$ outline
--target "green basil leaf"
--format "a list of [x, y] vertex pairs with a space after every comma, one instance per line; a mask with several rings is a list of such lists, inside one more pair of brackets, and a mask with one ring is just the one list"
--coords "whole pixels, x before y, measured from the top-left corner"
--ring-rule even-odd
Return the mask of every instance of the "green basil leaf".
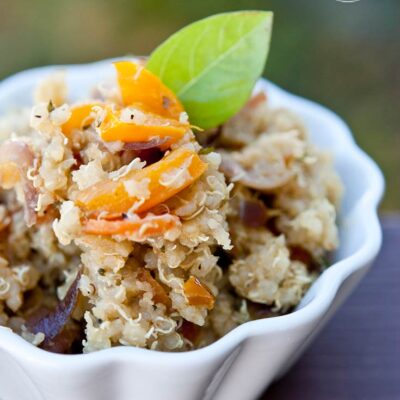
[[272, 25], [273, 14], [269, 12], [257, 11], [241, 11], [215, 15], [191, 24], [174, 34], [157, 48], [151, 55], [147, 64], [147, 68], [159, 77], [180, 99], [189, 115], [191, 123], [205, 129], [217, 126], [239, 111], [249, 97], [256, 81], [262, 73], [268, 54]]

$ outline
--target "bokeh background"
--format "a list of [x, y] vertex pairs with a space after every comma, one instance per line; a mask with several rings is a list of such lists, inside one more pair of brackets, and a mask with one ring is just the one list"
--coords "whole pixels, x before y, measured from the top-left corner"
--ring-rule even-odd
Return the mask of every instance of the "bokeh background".
[[104, 58], [128, 54], [147, 54], [172, 33], [190, 22], [218, 12], [243, 9], [274, 10], [275, 18], [271, 52], [264, 75], [288, 90], [323, 103], [345, 118], [353, 130], [359, 143], [382, 167], [386, 176], [387, 193], [381, 208], [386, 211], [400, 210], [400, 0], [363, 0], [350, 4], [341, 3], [335, 0], [94, 0], [0, 0], [0, 79], [21, 70], [40, 65], [88, 62]]

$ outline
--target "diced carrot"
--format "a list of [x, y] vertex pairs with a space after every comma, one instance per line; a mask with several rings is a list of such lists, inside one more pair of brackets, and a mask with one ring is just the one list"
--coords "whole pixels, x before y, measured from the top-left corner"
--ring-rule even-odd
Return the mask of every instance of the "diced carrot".
[[0, 183], [2, 188], [7, 189], [13, 188], [17, 183], [21, 181], [21, 173], [20, 169], [16, 163], [12, 162], [5, 162], [0, 164]]
[[130, 219], [116, 220], [93, 219], [89, 219], [84, 222], [82, 226], [82, 231], [87, 234], [92, 234], [108, 236], [115, 235], [128, 235], [133, 236], [136, 241], [141, 241], [147, 238], [161, 235], [181, 225], [179, 218], [169, 214], [165, 214], [160, 216], [151, 215], [141, 218], [135, 215]]
[[215, 299], [206, 286], [201, 283], [199, 279], [193, 276], [189, 276], [191, 277], [185, 282], [183, 287], [185, 295], [188, 301], [189, 305], [206, 307], [208, 309], [212, 309], [214, 306]]
[[107, 109], [103, 120], [98, 128], [99, 133], [103, 141], [141, 142], [145, 142], [155, 138], [155, 137], [162, 138], [166, 137], [170, 138], [169, 142], [164, 147], [168, 148], [170, 144], [182, 138], [185, 132], [189, 129], [189, 125], [185, 123], [180, 123], [174, 119], [162, 117], [151, 113], [141, 111], [143, 117], [139, 123], [134, 120], [128, 122], [120, 120], [120, 111], [115, 111]]
[[71, 108], [71, 115], [68, 121], [62, 125], [62, 130], [65, 135], [70, 136], [73, 130], [77, 129], [81, 129], [86, 126], [91, 124], [95, 119], [90, 115], [94, 106], [99, 106], [101, 103], [87, 103], [83, 104], [77, 105]]
[[38, 215], [36, 223], [38, 225], [49, 223], [51, 223], [55, 220], [53, 219], [59, 218], [59, 213], [58, 209], [51, 206], [46, 209], [46, 210], [42, 215]]
[[162, 83], [160, 79], [142, 66], [130, 61], [122, 61], [114, 63], [117, 73], [122, 99], [124, 105], [140, 104], [148, 111], [169, 118], [179, 120], [180, 114], [184, 111], [183, 107], [173, 92]]
[[[117, 181], [107, 180], [97, 183], [78, 193], [76, 200], [77, 205], [87, 211], [127, 212], [131, 209], [136, 213], [142, 213], [167, 200], [191, 184], [202, 175], [207, 168], [207, 164], [201, 160], [195, 152], [183, 147], [172, 151], [161, 160], [141, 170], [133, 170], [128, 173]], [[147, 184], [148, 197], [142, 199], [134, 195], [130, 195], [127, 191], [125, 185], [143, 183], [144, 179]]]
[[147, 269], [141, 268], [139, 271], [137, 276], [140, 281], [149, 283], [152, 289], [153, 293], [153, 300], [155, 304], [159, 303], [164, 304], [167, 308], [171, 308], [171, 300], [164, 288], [157, 280], [153, 278], [151, 274]]

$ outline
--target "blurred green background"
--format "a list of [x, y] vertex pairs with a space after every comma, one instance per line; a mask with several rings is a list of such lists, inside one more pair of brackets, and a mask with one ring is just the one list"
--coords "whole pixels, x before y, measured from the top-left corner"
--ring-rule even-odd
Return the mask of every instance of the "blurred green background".
[[323, 103], [344, 117], [354, 131], [358, 142], [382, 167], [386, 176], [387, 193], [382, 206], [385, 211], [400, 210], [400, 0], [361, 0], [352, 4], [341, 3], [336, 0], [182, 0], [95, 0], [0, 0], [0, 78], [30, 67], [49, 64], [78, 63], [127, 54], [147, 54], [159, 43], [172, 33], [190, 22], [215, 13], [231, 10], [248, 9], [272, 10], [275, 14], [272, 47], [265, 76], [288, 90]]

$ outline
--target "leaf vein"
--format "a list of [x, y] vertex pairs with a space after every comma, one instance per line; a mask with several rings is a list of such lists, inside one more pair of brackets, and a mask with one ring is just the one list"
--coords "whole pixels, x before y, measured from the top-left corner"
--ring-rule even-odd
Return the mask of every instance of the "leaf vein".
[[258, 24], [248, 32], [239, 40], [230, 47], [227, 51], [223, 53], [219, 56], [211, 63], [194, 79], [190, 81], [180, 89], [177, 93], [177, 97], [183, 96], [186, 91], [187, 91], [193, 86], [206, 74], [217, 65], [218, 65], [221, 60], [226, 57], [230, 54], [238, 47], [242, 44], [244, 40], [248, 37], [257, 29], [258, 29], [260, 24]]

